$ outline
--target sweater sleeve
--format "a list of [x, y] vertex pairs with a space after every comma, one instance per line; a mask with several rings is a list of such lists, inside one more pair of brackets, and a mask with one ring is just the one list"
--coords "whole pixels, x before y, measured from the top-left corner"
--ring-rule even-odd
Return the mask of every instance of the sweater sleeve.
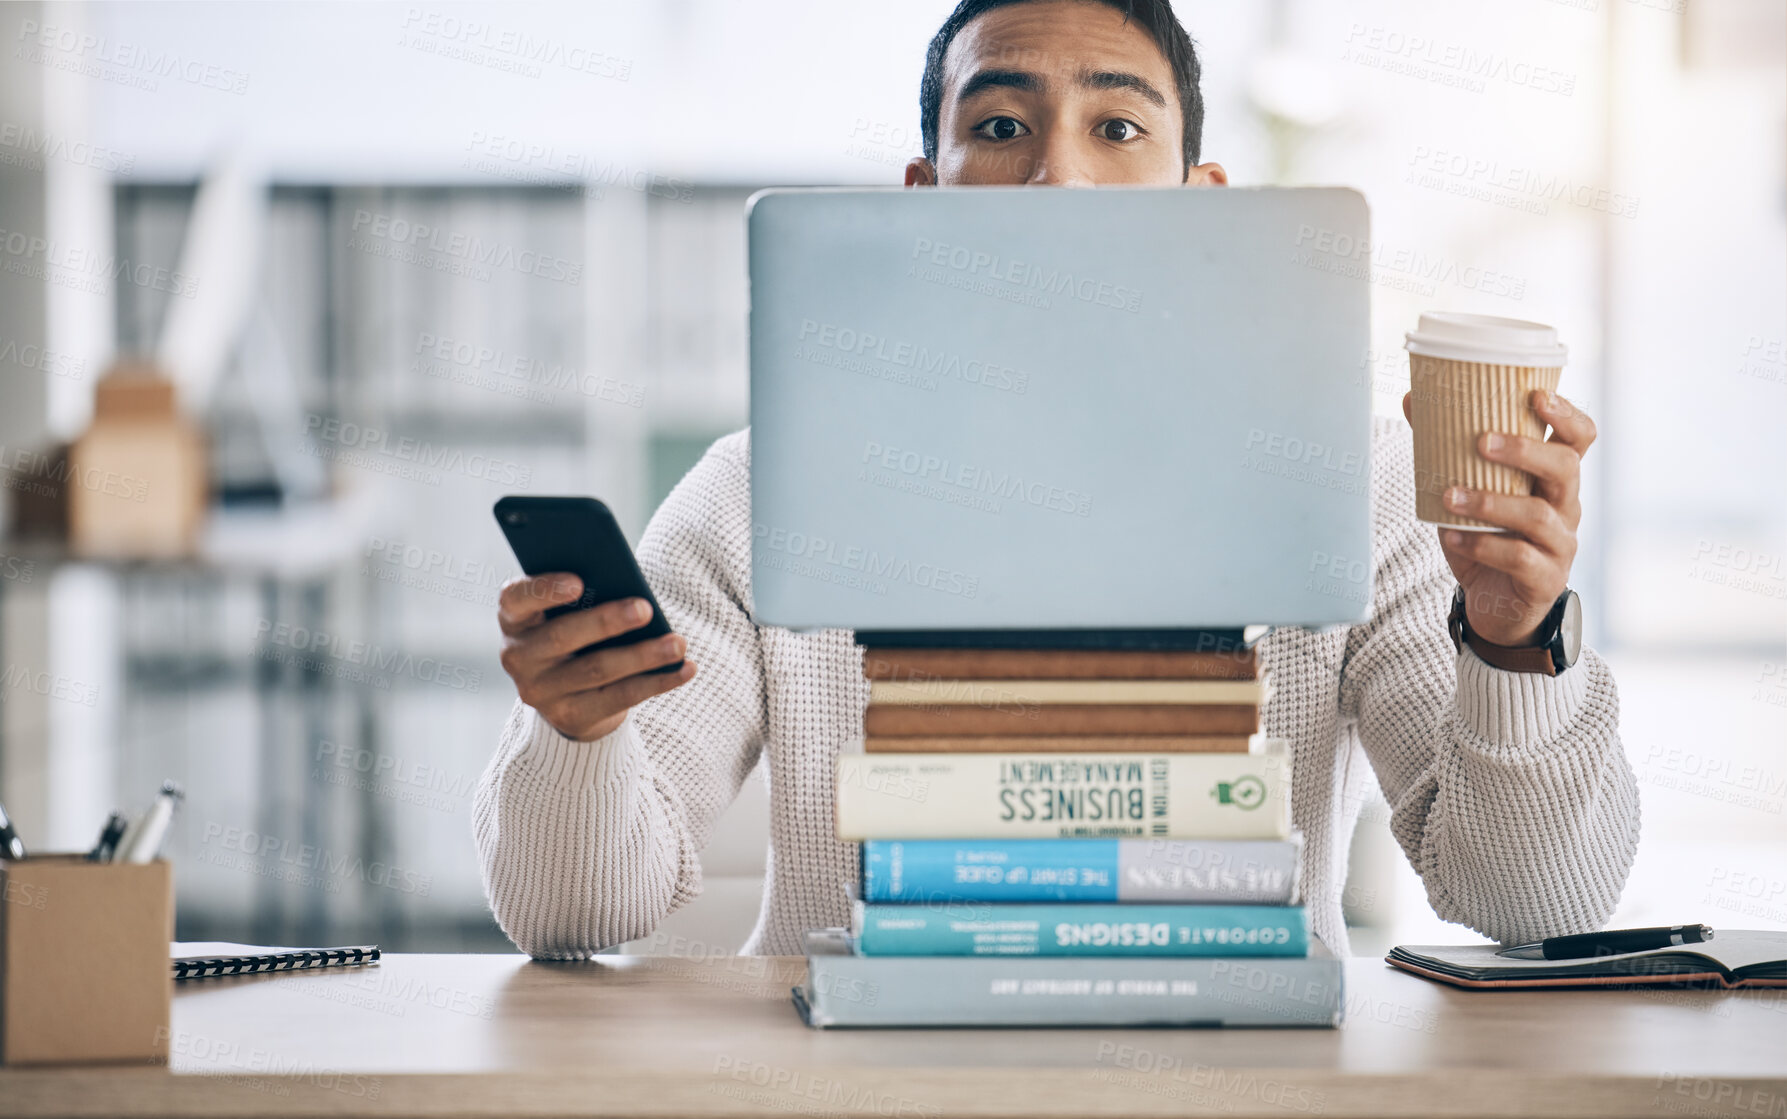
[[1455, 582], [1440, 550], [1435, 527], [1415, 520], [1411, 441], [1405, 424], [1386, 420], [1379, 425], [1374, 452], [1375, 585], [1373, 618], [1349, 633], [1339, 693], [1343, 716], [1352, 719], [1392, 811], [1391, 830], [1423, 882], [1436, 914], [1506, 944], [1600, 929], [1618, 902], [1635, 854], [1639, 830], [1638, 786], [1618, 735], [1618, 698], [1613, 677], [1603, 660], [1586, 648], [1576, 665], [1557, 677], [1503, 671], [1452, 647], [1446, 621]]
[[688, 684], [635, 706], [621, 726], [600, 741], [578, 742], [564, 737], [531, 708], [518, 702], [474, 794], [473, 823], [487, 897], [497, 921], [516, 946], [536, 958], [577, 959], [649, 934], [663, 918], [697, 896], [702, 886], [698, 857], [718, 816], [731, 802], [760, 757], [765, 723], [762, 654], [749, 612], [749, 474], [738, 435], [718, 442], [664, 501], [640, 541], [638, 560], [673, 629], [685, 637], [698, 674]]

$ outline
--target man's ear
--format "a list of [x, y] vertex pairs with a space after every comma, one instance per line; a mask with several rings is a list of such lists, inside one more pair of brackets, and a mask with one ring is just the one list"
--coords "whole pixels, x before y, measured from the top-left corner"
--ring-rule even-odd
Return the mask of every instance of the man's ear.
[[1227, 186], [1228, 180], [1226, 172], [1219, 163], [1210, 162], [1190, 167], [1186, 174], [1185, 185], [1193, 185]]
[[907, 188], [921, 186], [928, 187], [937, 185], [937, 177], [935, 169], [930, 160], [924, 157], [914, 157], [906, 163], [904, 179]]

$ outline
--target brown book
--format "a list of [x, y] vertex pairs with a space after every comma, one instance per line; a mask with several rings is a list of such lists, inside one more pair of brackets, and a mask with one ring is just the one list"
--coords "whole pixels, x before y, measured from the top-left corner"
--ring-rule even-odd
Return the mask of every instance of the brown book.
[[1192, 736], [1245, 735], [1259, 732], [1259, 707], [1249, 704], [1178, 704], [1156, 705], [1118, 704], [1019, 704], [995, 706], [961, 705], [879, 705], [871, 702], [864, 713], [865, 736], [934, 736], [961, 737], [987, 735], [1043, 736], [1084, 735], [1171, 735]]
[[870, 683], [872, 705], [963, 705], [987, 707], [1081, 705], [1164, 705], [1168, 704], [1263, 705], [1270, 695], [1270, 673], [1258, 680], [1157, 679], [1135, 680], [1093, 679], [1067, 680], [987, 680], [971, 679], [877, 680]]
[[1017, 735], [1013, 736], [951, 736], [871, 737], [864, 740], [865, 753], [1110, 753], [1135, 754], [1198, 753], [1249, 753], [1254, 739], [1245, 735], [1216, 736], [1132, 735], [1064, 736]]
[[1058, 649], [870, 648], [864, 650], [864, 673], [870, 680], [975, 679], [1254, 679], [1259, 673], [1257, 646], [1233, 651], [1071, 650]]

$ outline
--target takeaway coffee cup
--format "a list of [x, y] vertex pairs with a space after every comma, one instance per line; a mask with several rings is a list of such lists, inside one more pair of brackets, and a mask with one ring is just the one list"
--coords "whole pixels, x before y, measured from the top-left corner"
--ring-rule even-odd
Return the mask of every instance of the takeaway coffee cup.
[[1490, 431], [1542, 440], [1545, 426], [1530, 407], [1533, 389], [1556, 391], [1567, 352], [1551, 326], [1521, 320], [1448, 312], [1431, 312], [1421, 315], [1417, 329], [1405, 335], [1410, 364], [1414, 464], [1418, 520], [1460, 529], [1495, 532], [1502, 529], [1445, 509], [1443, 493], [1453, 484], [1492, 493], [1524, 496], [1533, 493], [1534, 478], [1526, 472], [1482, 458], [1477, 449], [1480, 436]]

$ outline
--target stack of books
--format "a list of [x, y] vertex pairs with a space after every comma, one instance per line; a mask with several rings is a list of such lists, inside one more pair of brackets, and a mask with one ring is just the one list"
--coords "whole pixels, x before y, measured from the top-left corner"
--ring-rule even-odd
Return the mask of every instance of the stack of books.
[[1343, 1006], [1339, 962], [1312, 938], [1297, 894], [1301, 839], [1290, 830], [1288, 745], [1257, 733], [1271, 681], [1259, 671], [1256, 649], [1238, 644], [1220, 651], [922, 648], [867, 648], [863, 662], [872, 686], [862, 751], [841, 753], [837, 773], [838, 837], [862, 843], [861, 885], [851, 928], [808, 934], [809, 979], [794, 997], [814, 1026], [1338, 1025]]

